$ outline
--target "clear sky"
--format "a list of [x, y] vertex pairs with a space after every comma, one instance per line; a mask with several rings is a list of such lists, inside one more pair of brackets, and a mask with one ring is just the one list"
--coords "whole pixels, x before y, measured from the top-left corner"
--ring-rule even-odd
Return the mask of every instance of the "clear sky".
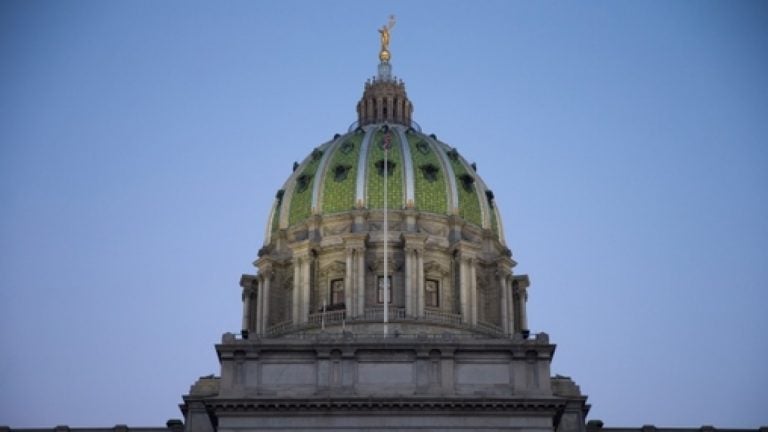
[[292, 164], [353, 122], [365, 79], [376, 73], [379, 28], [391, 13], [398, 17], [391, 44], [393, 72], [405, 80], [421, 128], [460, 149], [494, 191], [519, 273], [530, 274], [529, 320], [533, 332], [546, 331], [558, 346], [552, 372], [571, 376], [590, 397], [591, 415], [611, 426], [688, 426], [755, 427], [768, 424], [768, 311], [768, 2], [656, 1], [515, 2], [499, 1], [360, 1], [203, 2], [169, 1], [2, 1], [0, 9], [0, 423], [15, 426], [161, 425], [181, 415], [176, 405], [197, 377], [219, 372], [214, 345], [225, 331], [240, 331], [240, 274], [252, 271], [274, 194], [291, 172]]

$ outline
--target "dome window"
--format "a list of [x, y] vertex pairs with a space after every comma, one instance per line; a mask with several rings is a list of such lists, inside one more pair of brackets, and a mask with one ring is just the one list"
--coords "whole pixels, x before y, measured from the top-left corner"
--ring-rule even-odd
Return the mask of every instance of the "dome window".
[[475, 182], [474, 177], [469, 174], [465, 173], [459, 176], [459, 180], [460, 180], [463, 188], [468, 192], [472, 192], [473, 188], [474, 180]]
[[492, 190], [486, 190], [485, 193], [486, 196], [488, 201], [489, 206], [492, 208], [494, 207], [494, 192], [493, 194]]
[[439, 167], [431, 163], [430, 163], [419, 166], [425, 179], [430, 182], [433, 182], [437, 180], [437, 176], [439, 172]]
[[323, 151], [317, 148], [315, 148], [312, 153], [311, 155], [313, 160], [318, 160], [322, 157], [323, 153]]
[[344, 181], [347, 177], [352, 166], [340, 164], [333, 167], [334, 179], [335, 181], [340, 182]]
[[458, 161], [459, 154], [456, 148], [452, 148], [447, 154], [449, 158], [453, 161]]
[[343, 154], [349, 154], [353, 149], [354, 151], [354, 145], [351, 141], [346, 141], [341, 145], [340, 149]]
[[[384, 176], [384, 169], [385, 163], [384, 159], [379, 159], [375, 164], [377, 171], [380, 176]], [[396, 163], [390, 160], [389, 159], [386, 163], [387, 171], [387, 175], [393, 175], [394, 170], [396, 165]]]
[[299, 193], [305, 191], [308, 187], [310, 180], [310, 176], [306, 174], [301, 174], [297, 179], [297, 190]]
[[417, 150], [421, 153], [425, 155], [427, 155], [428, 154], [430, 150], [428, 145], [424, 140], [420, 140], [416, 145]]

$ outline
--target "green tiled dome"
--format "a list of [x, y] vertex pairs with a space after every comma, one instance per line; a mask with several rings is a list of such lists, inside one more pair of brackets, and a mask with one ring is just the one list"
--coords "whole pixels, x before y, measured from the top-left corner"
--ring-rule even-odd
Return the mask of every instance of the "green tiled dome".
[[489, 230], [504, 244], [503, 232], [491, 192], [477, 174], [474, 168], [452, 147], [409, 126], [401, 124], [373, 123], [355, 129], [315, 148], [295, 169], [276, 196], [268, 227], [268, 238], [278, 229], [286, 229], [305, 222], [312, 215], [331, 215], [359, 209], [380, 210], [384, 208], [384, 141], [389, 140], [387, 184], [388, 193], [387, 205], [390, 210], [410, 210], [447, 216], [456, 215], [472, 225]]

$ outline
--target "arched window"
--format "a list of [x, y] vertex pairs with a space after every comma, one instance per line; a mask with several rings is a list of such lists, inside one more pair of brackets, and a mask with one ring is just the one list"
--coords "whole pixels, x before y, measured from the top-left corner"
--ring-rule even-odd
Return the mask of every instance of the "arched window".
[[331, 283], [330, 301], [332, 305], [338, 305], [344, 303], [344, 279], [333, 279]]

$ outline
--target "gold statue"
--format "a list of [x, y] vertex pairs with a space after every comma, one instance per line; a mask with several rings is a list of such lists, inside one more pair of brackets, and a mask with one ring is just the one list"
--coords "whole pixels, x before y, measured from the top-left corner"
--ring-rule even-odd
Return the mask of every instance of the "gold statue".
[[381, 49], [379, 57], [382, 62], [388, 62], [390, 58], [390, 53], [388, 49], [389, 44], [390, 40], [390, 31], [394, 26], [396, 21], [394, 15], [390, 15], [388, 23], [380, 28], [379, 30], [381, 38]]

